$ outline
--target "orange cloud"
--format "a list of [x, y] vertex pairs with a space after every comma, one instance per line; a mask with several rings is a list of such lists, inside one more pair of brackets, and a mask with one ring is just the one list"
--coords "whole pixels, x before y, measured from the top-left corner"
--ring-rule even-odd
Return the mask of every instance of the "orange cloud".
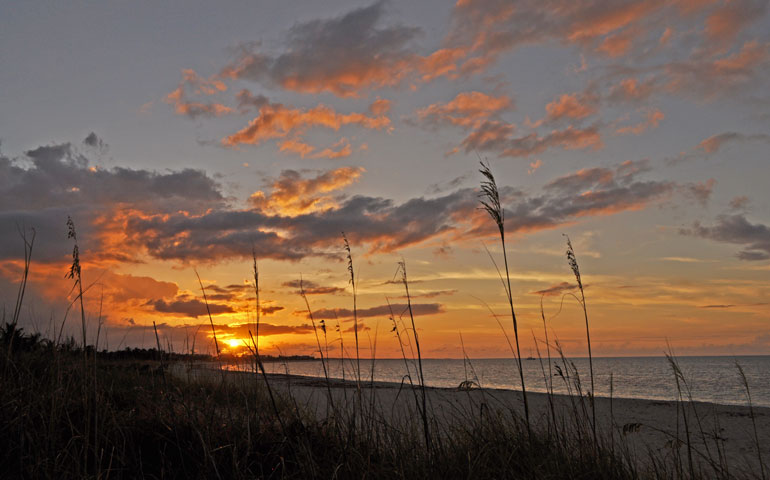
[[719, 135], [715, 135], [704, 140], [699, 143], [698, 147], [707, 153], [714, 153], [720, 149], [722, 145], [726, 140], [723, 136]]
[[303, 159], [305, 157], [314, 159], [319, 158], [334, 159], [347, 157], [352, 154], [352, 148], [347, 138], [343, 137], [331, 146], [317, 152], [315, 147], [304, 142], [298, 138], [293, 138], [282, 141], [279, 145], [279, 150], [283, 152], [288, 151], [300, 155]]
[[337, 142], [331, 146], [315, 153], [310, 156], [310, 158], [320, 158], [333, 159], [344, 158], [352, 154], [352, 149], [349, 140], [343, 137]]
[[739, 51], [716, 59], [704, 59], [696, 58], [683, 62], [673, 62], [665, 66], [665, 72], [668, 77], [665, 87], [670, 91], [674, 92], [701, 93], [708, 99], [722, 93], [735, 91], [738, 87], [743, 88], [762, 81], [760, 73], [770, 62], [770, 43], [763, 43], [753, 40], [744, 43]]
[[571, 93], [573, 94], [563, 94], [559, 97], [546, 105], [546, 110], [547, 114], [546, 121], [550, 122], [560, 120], [565, 118], [574, 119], [582, 119], [597, 113], [597, 108], [596, 103], [597, 99], [593, 96], [586, 94]]
[[755, 40], [744, 43], [740, 51], [732, 55], [717, 60], [713, 62], [713, 66], [717, 74], [728, 76], [739, 75], [746, 75], [759, 65], [766, 62], [770, 53], [770, 43], [761, 44]]
[[287, 76], [281, 79], [281, 86], [285, 89], [305, 93], [311, 93], [315, 94], [329, 91], [343, 97], [357, 97], [360, 91], [367, 88], [380, 88], [399, 84], [403, 78], [411, 69], [412, 62], [408, 59], [401, 59], [388, 64], [381, 64], [373, 63], [366, 65], [350, 63], [340, 65], [340, 70], [330, 71], [323, 77], [296, 75]]
[[551, 285], [544, 289], [537, 291], [530, 292], [530, 294], [536, 295], [547, 296], [560, 296], [577, 288], [577, 284], [571, 284], [567, 282], [560, 282], [560, 283]]
[[215, 102], [209, 103], [196, 102], [187, 100], [186, 86], [190, 86], [193, 90], [193, 94], [201, 95], [213, 95], [217, 93], [226, 91], [227, 87], [222, 81], [215, 78], [204, 79], [191, 69], [182, 70], [183, 78], [176, 89], [164, 97], [165, 102], [174, 106], [175, 112], [180, 115], [184, 115], [194, 118], [201, 116], [217, 117], [232, 113], [235, 113], [233, 109], [224, 105]]
[[400, 25], [384, 24], [385, 2], [376, 2], [371, 5], [351, 10], [339, 16], [298, 23], [292, 27], [284, 38], [277, 54], [268, 53], [262, 50], [259, 44], [249, 44], [241, 46], [234, 61], [222, 69], [220, 75], [225, 78], [248, 80], [271, 86], [278, 85], [284, 89], [304, 93], [316, 93], [329, 92], [342, 97], [360, 97], [362, 92], [366, 90], [398, 85], [409, 73], [413, 72], [418, 57], [412, 50], [411, 42], [419, 34], [419, 29]]
[[753, 2], [749, 0], [733, 0], [725, 3], [710, 14], [706, 20], [705, 32], [710, 40], [723, 44], [731, 43], [735, 38], [746, 26], [762, 17], [766, 8], [766, 2]]
[[640, 82], [637, 78], [629, 77], [620, 81], [620, 83], [612, 87], [608, 96], [609, 100], [623, 102], [638, 102], [646, 99], [654, 92], [654, 79], [650, 79]]
[[376, 116], [381, 116], [387, 114], [390, 110], [392, 103], [391, 101], [386, 99], [382, 99], [378, 97], [369, 107], [369, 111]]
[[214, 76], [210, 77], [207, 79], [200, 77], [193, 69], [186, 69], [182, 70], [183, 76], [182, 85], [186, 84], [191, 86], [194, 90], [194, 94], [199, 94], [212, 95], [218, 92], [223, 92], [227, 90], [226, 84]]
[[457, 63], [467, 55], [468, 50], [465, 48], [442, 48], [425, 57], [421, 58], [419, 62], [418, 67], [422, 74], [421, 81], [428, 82], [441, 76], [446, 76], [452, 78], [456, 77], [458, 69]]
[[662, 6], [664, 2], [652, 0], [653, 1], [634, 2], [623, 4], [610, 3], [606, 5], [599, 11], [584, 8], [577, 20], [573, 22], [567, 36], [570, 41], [581, 42], [614, 32], [628, 25], [639, 21]]
[[658, 43], [660, 46], [664, 46], [668, 44], [671, 39], [673, 35], [674, 31], [671, 27], [666, 27], [666, 28], [663, 32], [659, 38]]
[[512, 100], [506, 95], [495, 97], [476, 91], [459, 93], [454, 99], [445, 104], [436, 103], [417, 111], [417, 116], [420, 121], [435, 125], [445, 123], [471, 128], [478, 127], [481, 123], [502, 112], [512, 110], [514, 105]]
[[308, 155], [315, 150], [315, 147], [295, 138], [285, 140], [279, 144], [279, 149], [281, 152], [288, 151], [299, 155], [304, 158], [307, 154]]
[[543, 136], [534, 133], [518, 138], [510, 139], [501, 154], [502, 156], [521, 157], [525, 157], [541, 153], [552, 147], [560, 147], [567, 150], [589, 149], [598, 150], [604, 147], [597, 126], [592, 126], [585, 128], [577, 128], [570, 126], [565, 129], [559, 130], [554, 130]]
[[675, 2], [683, 13], [689, 14], [697, 12], [701, 10], [714, 4], [719, 2], [719, 0], [677, 0]]
[[717, 182], [713, 177], [703, 182], [697, 182], [686, 185], [684, 189], [686, 195], [688, 195], [694, 199], [703, 206], [705, 206], [710, 198], [715, 186]]
[[612, 58], [623, 56], [627, 53], [638, 33], [633, 29], [625, 29], [619, 33], [605, 37], [596, 50]]
[[543, 164], [542, 160], [537, 158], [534, 162], [530, 162], [528, 172], [530, 175], [537, 171]]
[[766, 134], [746, 134], [735, 132], [726, 132], [712, 136], [702, 141], [698, 144], [697, 148], [708, 154], [714, 153], [720, 150], [725, 144], [741, 142], [761, 142], [770, 143], [770, 135]]
[[617, 128], [615, 132], [622, 135], [625, 134], [629, 134], [640, 135], [650, 128], [657, 128], [659, 124], [666, 116], [658, 109], [650, 109], [647, 113], [647, 119], [634, 125]]
[[515, 125], [497, 121], [486, 121], [473, 131], [463, 140], [462, 144], [465, 148], [466, 152], [477, 149], [486, 151], [503, 149], [516, 130]]
[[253, 208], [266, 212], [283, 215], [295, 215], [332, 208], [338, 204], [330, 194], [346, 187], [358, 180], [364, 171], [362, 167], [343, 167], [323, 172], [312, 178], [303, 178], [299, 172], [292, 170], [284, 170], [279, 177], [270, 184], [270, 191], [267, 195], [261, 191], [255, 192], [249, 199], [249, 203]]
[[173, 105], [175, 113], [193, 118], [200, 116], [211, 116], [218, 117], [235, 112], [232, 108], [216, 103], [209, 103], [193, 102], [186, 100], [184, 91], [182, 86], [179, 87], [167, 95], [164, 99], [165, 102]]
[[237, 132], [223, 139], [222, 143], [227, 146], [236, 146], [242, 144], [257, 145], [268, 139], [287, 137], [291, 134], [299, 134], [312, 127], [322, 127], [338, 131], [343, 125], [357, 125], [369, 129], [383, 129], [391, 126], [390, 118], [383, 115], [371, 117], [361, 113], [340, 114], [328, 106], [321, 104], [311, 109], [302, 109], [288, 108], [280, 104], [267, 104], [258, 109], [260, 114], [245, 127]]

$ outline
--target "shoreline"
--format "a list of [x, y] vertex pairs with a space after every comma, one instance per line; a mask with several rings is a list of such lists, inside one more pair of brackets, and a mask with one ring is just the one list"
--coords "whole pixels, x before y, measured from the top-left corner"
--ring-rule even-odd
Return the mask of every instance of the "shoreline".
[[[641, 400], [653, 402], [662, 402], [677, 403], [676, 394], [669, 396], [659, 395], [652, 395], [647, 397], [615, 394], [611, 397], [604, 391], [596, 395], [596, 399], [629, 400]], [[715, 405], [730, 407], [750, 407], [742, 391], [740, 400], [728, 401], [722, 401], [699, 398], [698, 394], [703, 392], [694, 391], [692, 403]], [[316, 379], [324, 386], [326, 381], [324, 377], [319, 375], [305, 375], [294, 373], [277, 373], [273, 371], [267, 375], [287, 376], [294, 378], [303, 378], [309, 381]], [[543, 380], [539, 375], [534, 383], [528, 382], [527, 393], [547, 395], [547, 390], [542, 386]], [[492, 385], [486, 385], [482, 381], [481, 389], [488, 391], [501, 391], [522, 392], [514, 386], [505, 385], [501, 386], [492, 382]], [[563, 389], [563, 380], [554, 380], [554, 395], [569, 396]], [[440, 390], [457, 390], [457, 385], [429, 385], [425, 387]], [[374, 383], [382, 386], [390, 384], [398, 387], [399, 383], [381, 379], [375, 379]], [[770, 403], [758, 403], [752, 402], [752, 408], [770, 410]], [[334, 382], [342, 382], [342, 377], [330, 375], [330, 380]], [[253, 373], [249, 371], [225, 368], [225, 370], [232, 372]], [[371, 383], [370, 378], [362, 379], [362, 383]], [[207, 364], [215, 368], [219, 365], [215, 362]], [[236, 367], [243, 364], [230, 364], [230, 366]], [[347, 376], [344, 381], [352, 382]], [[281, 362], [272, 362], [279, 365]], [[616, 357], [603, 357], [607, 359]], [[684, 402], [690, 402], [685, 398]], [[658, 358], [656, 357], [644, 357], [648, 358]]]
[[[326, 388], [326, 379], [322, 377], [307, 375], [267, 373], [269, 379], [275, 378], [279, 380], [291, 380], [304, 382], [305, 385], [320, 388]], [[672, 406], [680, 402], [674, 399], [642, 397], [629, 397], [596, 395], [596, 399], [602, 401], [638, 401], [670, 404]], [[723, 403], [700, 400], [686, 400], [682, 402], [705, 406], [750, 408], [748, 404], [732, 403]], [[402, 387], [400, 383], [381, 380], [373, 380], [368, 379], [361, 382], [363, 388], [369, 388], [372, 384], [376, 388], [397, 388]], [[355, 382], [348, 379], [335, 378], [329, 377], [333, 388], [356, 388]], [[475, 386], [470, 391], [482, 390], [488, 392], [499, 392], [522, 393], [520, 389], [501, 387], [481, 387]], [[433, 386], [426, 385], [426, 390], [430, 390], [454, 392], [466, 392], [457, 387]], [[527, 389], [527, 396], [546, 396], [549, 394], [541, 390]], [[761, 410], [770, 415], [770, 407], [762, 405], [751, 405], [755, 413]], [[226, 370], [230, 373], [245, 374], [253, 374], [254, 372], [231, 370]], [[554, 392], [553, 397], [568, 398], [568, 394]], [[404, 383], [403, 388], [411, 387], [408, 383]], [[416, 383], [414, 388], [421, 388]], [[256, 373], [261, 377], [262, 373]]]

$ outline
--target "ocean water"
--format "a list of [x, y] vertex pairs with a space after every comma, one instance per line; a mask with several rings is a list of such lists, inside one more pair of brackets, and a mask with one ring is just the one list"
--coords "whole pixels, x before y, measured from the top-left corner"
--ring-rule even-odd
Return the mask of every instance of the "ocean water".
[[[747, 396], [736, 363], [741, 364], [749, 384], [752, 402], [756, 406], [770, 407], [770, 356], [703, 356], [699, 357], [680, 357], [676, 359], [687, 383], [693, 400], [734, 405], [747, 405]], [[638, 398], [658, 400], [676, 400], [678, 396], [675, 377], [671, 366], [665, 357], [601, 357], [593, 359], [596, 395], [610, 397], [612, 382], [612, 396], [616, 398]], [[438, 387], [456, 387], [464, 380], [473, 380], [485, 388], [520, 389], [520, 383], [515, 360], [509, 359], [475, 359], [468, 361], [457, 359], [423, 359], [423, 368], [426, 385]], [[547, 358], [542, 361], [529, 359], [523, 361], [525, 381], [529, 391], [546, 392], [546, 378], [552, 378], [554, 391], [558, 393], [568, 393], [565, 378], [558, 374], [557, 365], [565, 376], [569, 373], [571, 381], [574, 376], [572, 368], [567, 372], [561, 360], [552, 359], [550, 373]], [[374, 381], [408, 382], [407, 369], [416, 382], [416, 365], [410, 361], [408, 367], [402, 359], [379, 359], [374, 362]], [[321, 361], [293, 361], [289, 362], [270, 362], [265, 365], [267, 372], [320, 377], [324, 377]], [[578, 373], [584, 392], [590, 390], [589, 363], [587, 358], [570, 359]], [[328, 363], [330, 378], [343, 378], [343, 361], [332, 358]], [[372, 361], [361, 359], [362, 378], [371, 379]], [[345, 358], [344, 365], [344, 378], [353, 378], [354, 363]]]

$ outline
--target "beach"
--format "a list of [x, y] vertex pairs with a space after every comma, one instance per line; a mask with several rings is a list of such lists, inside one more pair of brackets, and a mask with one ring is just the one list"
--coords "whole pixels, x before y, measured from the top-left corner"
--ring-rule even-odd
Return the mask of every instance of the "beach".
[[[693, 464], [707, 471], [711, 463], [726, 465], [730, 475], [751, 477], [760, 473], [757, 443], [764, 461], [770, 457], [770, 408], [753, 406], [753, 412], [748, 406], [726, 405], [704, 402], [685, 402], [637, 399], [597, 397], [595, 401], [597, 430], [603, 442], [609, 441], [631, 461], [648, 466], [657, 459], [680, 455], [683, 462], [687, 463], [688, 435]], [[523, 394], [519, 391], [504, 389], [474, 389], [463, 391], [453, 388], [426, 387], [427, 411], [432, 425], [440, 429], [450, 429], [484, 415], [524, 416]], [[302, 410], [322, 421], [332, 410], [329, 397], [337, 408], [351, 408], [357, 396], [357, 386], [355, 381], [280, 374], [268, 374], [267, 379], [274, 390], [290, 398]], [[414, 392], [408, 383], [361, 381], [361, 393], [364, 405], [375, 405], [374, 411], [380, 420], [396, 428], [412, 425], [419, 418], [420, 390], [416, 386]], [[550, 407], [553, 402], [556, 424], [561, 428], [574, 429], [574, 419], [590, 417], [590, 402], [586, 396], [583, 403], [579, 397], [555, 394], [550, 399], [548, 394], [527, 392], [533, 429], [548, 429], [553, 420]], [[219, 381], [222, 373], [207, 365], [177, 370], [177, 374], [190, 379]], [[254, 373], [227, 371], [225, 377], [231, 382], [252, 382]], [[260, 374], [258, 382], [265, 382]]]

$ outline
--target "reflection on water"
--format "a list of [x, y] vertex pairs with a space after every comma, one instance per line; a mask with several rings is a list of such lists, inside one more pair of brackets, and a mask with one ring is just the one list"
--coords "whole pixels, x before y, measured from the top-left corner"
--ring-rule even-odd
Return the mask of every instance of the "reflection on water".
[[[688, 382], [693, 400], [727, 404], [746, 404], [746, 395], [735, 362], [742, 366], [748, 380], [754, 405], [770, 407], [770, 356], [742, 356], [738, 357], [679, 357], [677, 360]], [[612, 375], [612, 396], [622, 398], [639, 398], [663, 400], [677, 400], [676, 382], [671, 368], [665, 357], [636, 357], [610, 358], [594, 358], [596, 396], [610, 396], [610, 379]], [[427, 386], [456, 387], [465, 379], [477, 381], [484, 388], [520, 388], [514, 359], [476, 359], [468, 362], [458, 359], [424, 359], [423, 366]], [[408, 382], [407, 367], [402, 359], [379, 359], [374, 362], [374, 381]], [[264, 364], [267, 372], [322, 377], [323, 371], [320, 361], [297, 361], [288, 363], [272, 362]], [[540, 360], [523, 360], [524, 373], [528, 390], [546, 392], [545, 380], [549, 375], [547, 359]], [[590, 388], [588, 360], [584, 358], [571, 359], [578, 371], [585, 391]], [[330, 377], [343, 378], [342, 362], [338, 359], [331, 359], [328, 365]], [[567, 393], [565, 382], [552, 365], [554, 392]], [[361, 359], [362, 379], [371, 380], [372, 361]], [[344, 378], [354, 378], [354, 362], [344, 361]], [[410, 362], [409, 372], [416, 382], [415, 365]], [[557, 363], [564, 372], [564, 366], [559, 359]], [[247, 364], [241, 369], [250, 369]]]

